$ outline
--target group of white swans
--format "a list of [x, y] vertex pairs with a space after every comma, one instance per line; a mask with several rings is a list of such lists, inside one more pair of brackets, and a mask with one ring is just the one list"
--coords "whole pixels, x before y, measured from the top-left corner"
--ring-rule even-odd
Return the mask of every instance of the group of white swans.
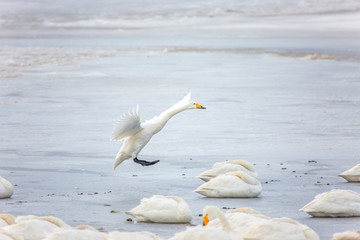
[[32, 215], [15, 217], [9, 214], [0, 214], [0, 240], [159, 240], [160, 238], [154, 234], [146, 231], [138, 232], [123, 232], [115, 231], [107, 233], [103, 233], [88, 225], [83, 225], [76, 227], [72, 227], [70, 226], [60, 219], [52, 216], [34, 216]]
[[[263, 215], [250, 208], [241, 208], [229, 211], [224, 215], [219, 208], [212, 206], [206, 206], [203, 211], [203, 223], [211, 228], [199, 226], [189, 228], [183, 232], [175, 234], [170, 240], [211, 239], [280, 239], [289, 240], [298, 239], [311, 240], [319, 239], [316, 233], [308, 227], [294, 220], [287, 218], [271, 218]], [[245, 161], [241, 160], [230, 160], [223, 162], [214, 164], [213, 168], [202, 172], [198, 177], [207, 182], [194, 191], [209, 197], [255, 197], [259, 195], [261, 191], [261, 185], [257, 179], [258, 175], [252, 165]], [[141, 204], [126, 213], [134, 217], [139, 221], [169, 223], [190, 223], [192, 216], [190, 209], [186, 203], [182, 198], [174, 196], [159, 196], [155, 195], [150, 198], [145, 198], [141, 200]], [[333, 189], [333, 190], [317, 195], [314, 200], [304, 206], [300, 211], [303, 211], [314, 217], [355, 217], [360, 216], [360, 194], [350, 190]], [[360, 232], [346, 232], [334, 234], [333, 240], [360, 239]], [[343, 176], [350, 172], [353, 182], [355, 175], [360, 176], [359, 165], [350, 171], [348, 170], [341, 174]], [[217, 217], [217, 219], [207, 224], [208, 220]], [[345, 238], [349, 236], [356, 236], [359, 238]], [[239, 177], [232, 178], [234, 175]]]
[[[261, 214], [250, 208], [241, 208], [229, 210], [225, 214], [218, 208], [214, 206], [206, 206], [203, 210], [203, 226], [188, 227], [185, 231], [177, 233], [168, 240], [239, 240], [243, 239], [274, 240], [319, 240], [318, 234], [309, 227], [289, 218], [271, 218]], [[157, 240], [161, 238], [150, 232], [117, 232], [103, 233], [87, 225], [72, 227], [56, 217], [48, 216], [41, 217], [35, 216], [21, 216], [16, 218], [8, 214], [0, 214], [0, 240], [83, 240], [87, 239], [96, 240], [141, 240]], [[190, 101], [190, 93], [180, 101], [156, 117], [148, 121], [140, 122], [139, 108], [137, 107], [122, 116], [115, 126], [111, 140], [125, 140], [115, 159], [114, 170], [126, 159], [132, 158], [134, 162], [144, 166], [155, 165], [159, 160], [149, 162], [137, 158], [139, 153], [154, 135], [161, 130], [172, 116], [187, 109], [206, 109], [199, 104]], [[206, 182], [194, 191], [207, 197], [234, 197], [238, 198], [245, 197], [256, 197], [261, 193], [262, 187], [258, 179], [258, 175], [251, 163], [241, 160], [232, 160], [214, 164], [213, 168], [202, 173], [198, 177]], [[188, 205], [182, 198], [174, 196], [162, 196], [157, 195], [141, 200], [141, 204], [126, 213], [134, 217], [139, 221], [165, 223], [190, 223], [192, 219], [192, 214]], [[353, 191], [335, 189], [316, 196], [314, 200], [300, 209], [315, 217], [347, 217], [360, 216], [360, 194]], [[360, 164], [338, 175], [351, 182], [360, 182]], [[0, 198], [12, 197], [13, 191], [12, 184], [0, 177]], [[345, 232], [334, 234], [333, 240], [360, 239], [360, 232]]]

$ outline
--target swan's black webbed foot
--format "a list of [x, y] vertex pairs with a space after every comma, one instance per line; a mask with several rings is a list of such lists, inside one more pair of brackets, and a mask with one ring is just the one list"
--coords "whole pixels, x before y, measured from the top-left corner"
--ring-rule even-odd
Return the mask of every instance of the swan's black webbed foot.
[[144, 160], [140, 160], [136, 158], [133, 159], [134, 162], [142, 165], [143, 166], [148, 166], [153, 165], [159, 162], [161, 160], [157, 160], [150, 162]]

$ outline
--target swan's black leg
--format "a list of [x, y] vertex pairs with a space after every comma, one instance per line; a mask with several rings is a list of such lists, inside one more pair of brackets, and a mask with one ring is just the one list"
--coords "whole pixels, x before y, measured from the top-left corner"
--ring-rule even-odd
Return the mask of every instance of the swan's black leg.
[[153, 165], [159, 162], [161, 160], [157, 160], [150, 162], [143, 160], [141, 160], [137, 159], [137, 157], [133, 159], [134, 162], [142, 165], [143, 166], [148, 166]]

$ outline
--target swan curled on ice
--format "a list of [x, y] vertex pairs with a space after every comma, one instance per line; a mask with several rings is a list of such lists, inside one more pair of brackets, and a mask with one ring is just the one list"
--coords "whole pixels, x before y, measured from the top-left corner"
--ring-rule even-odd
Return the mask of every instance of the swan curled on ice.
[[316, 196], [314, 200], [307, 204], [302, 208], [298, 211], [303, 211], [314, 217], [351, 217], [360, 216], [360, 194], [351, 190], [332, 189], [334, 190], [326, 192], [320, 194]]
[[[222, 213], [220, 209], [214, 206], [206, 206], [203, 211], [203, 224], [213, 227], [218, 227], [234, 236], [240, 237], [242, 239], [254, 239], [271, 240], [275, 239], [290, 240], [319, 240], [319, 238], [315, 231], [314, 231], [307, 226], [288, 218], [270, 218], [257, 212], [254, 210], [249, 208], [237, 209], [229, 211], [225, 214]], [[209, 222], [210, 219], [216, 217], [217, 219]]]
[[[189, 227], [184, 231], [176, 233], [173, 237], [172, 237], [167, 240], [219, 240], [234, 240], [235, 238], [230, 239], [229, 234], [222, 230], [218, 228], [210, 227], [197, 226], [195, 227]], [[238, 240], [242, 240], [239, 236]]]
[[66, 229], [58, 229], [47, 235], [43, 240], [90, 240], [88, 239], [95, 240], [107, 240], [107, 238], [106, 234], [96, 231], [88, 229], [64, 228]]
[[360, 164], [357, 164], [357, 165], [345, 171], [338, 175], [338, 176], [342, 177], [348, 181], [349, 182], [360, 182]]
[[348, 231], [344, 232], [338, 233], [333, 234], [332, 240], [360, 240], [360, 231]]
[[145, 231], [140, 231], [142, 232], [110, 232], [106, 240], [160, 240], [162, 239], [153, 233]]
[[206, 108], [197, 103], [190, 101], [191, 95], [189, 92], [182, 100], [152, 119], [144, 122], [140, 122], [139, 106], [137, 106], [131, 111], [121, 117], [115, 125], [111, 138], [111, 140], [117, 141], [125, 139], [116, 157], [113, 169], [114, 169], [125, 160], [132, 158], [134, 162], [146, 166], [155, 164], [160, 161], [158, 160], [150, 162], [143, 160], [139, 160], [137, 157], [140, 152], [143, 148], [150, 140], [154, 134], [158, 133], [165, 125], [170, 118], [179, 113], [185, 110], [194, 109], [204, 109]]
[[258, 177], [258, 175], [255, 169], [251, 164], [246, 161], [242, 160], [226, 160], [228, 161], [217, 163], [215, 163], [212, 168], [201, 173], [198, 177], [199, 178], [206, 182], [213, 178], [225, 173], [237, 171], [243, 171], [247, 173], [249, 175], [253, 177]]
[[14, 188], [12, 184], [7, 180], [4, 178], [0, 176], [0, 199], [3, 198], [8, 198], [12, 196], [14, 192]]
[[55, 217], [49, 216], [39, 217], [30, 215], [28, 216], [21, 216], [16, 218], [14, 223], [10, 225], [1, 228], [2, 233], [6, 234], [14, 239], [23, 238], [27, 240], [35, 240], [42, 239], [52, 232], [61, 228], [70, 228], [70, 226], [65, 223], [60, 219]]
[[150, 198], [145, 198], [141, 200], [141, 204], [125, 213], [134, 217], [139, 221], [146, 222], [171, 223], [188, 223], [192, 220], [192, 215], [190, 210], [186, 202], [182, 198], [174, 196], [165, 196], [155, 195]]
[[234, 172], [230, 172], [216, 177], [198, 187], [195, 191], [196, 192], [203, 195], [207, 197], [220, 198], [244, 198], [257, 197], [261, 193], [262, 189], [261, 183], [255, 178], [242, 171], [238, 171]]

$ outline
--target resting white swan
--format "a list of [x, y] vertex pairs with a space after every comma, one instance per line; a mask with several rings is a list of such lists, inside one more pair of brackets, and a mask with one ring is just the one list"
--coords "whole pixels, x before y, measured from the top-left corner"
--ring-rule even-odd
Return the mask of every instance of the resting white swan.
[[167, 240], [236, 240], [234, 239], [243, 240], [239, 237], [236, 237], [230, 238], [228, 233], [218, 228], [210, 227], [196, 226], [198, 227], [188, 227], [185, 231], [177, 233], [172, 237]]
[[41, 240], [89, 240], [87, 239], [96, 240], [105, 240], [108, 238], [105, 234], [87, 229], [83, 230], [72, 228], [68, 229], [65, 229], [55, 230], [49, 234], [43, 239]]
[[349, 182], [360, 182], [360, 164], [357, 164], [357, 165], [345, 171], [340, 174], [339, 175], [339, 176], [344, 178], [345, 179]]
[[120, 232], [114, 231], [116, 232], [110, 232], [108, 235], [107, 240], [161, 240], [161, 238], [154, 234], [150, 232], [145, 231], [137, 232]]
[[141, 204], [125, 213], [135, 217], [139, 221], [149, 222], [168, 223], [189, 223], [192, 218], [191, 212], [186, 202], [182, 198], [174, 196], [163, 196], [155, 195], [150, 198], [145, 198], [141, 200]]
[[89, 229], [66, 228], [65, 228], [63, 229], [57, 229], [52, 232], [49, 234], [44, 238], [41, 240], [90, 240], [88, 239], [95, 240], [108, 240], [106, 234], [96, 231]]
[[0, 176], [0, 199], [3, 198], [8, 198], [12, 196], [14, 191], [13, 185], [7, 180]]
[[333, 235], [332, 240], [360, 240], [360, 231], [345, 231], [347, 232], [336, 233]]
[[210, 197], [221, 198], [232, 197], [236, 198], [237, 197], [241, 198], [248, 197], [257, 197], [261, 193], [262, 187], [260, 182], [255, 178], [242, 171], [238, 171], [234, 172], [230, 172], [223, 175], [220, 175], [214, 178], [198, 187], [195, 191], [196, 192], [205, 196]]
[[309, 203], [298, 211], [303, 211], [309, 214], [314, 217], [349, 217], [360, 216], [360, 194], [350, 190], [333, 189], [333, 190], [317, 195], [314, 200]]
[[239, 171], [243, 171], [247, 173], [249, 175], [254, 177], [258, 177], [258, 175], [256, 171], [253, 166], [249, 163], [243, 160], [227, 160], [227, 161], [219, 163], [214, 163], [213, 168], [205, 171], [198, 176], [201, 179], [206, 182], [215, 177], [219, 175], [224, 174], [230, 172]]
[[158, 133], [165, 125], [169, 119], [178, 113], [190, 109], [206, 109], [197, 103], [190, 101], [191, 95], [189, 92], [182, 100], [152, 119], [144, 122], [140, 122], [139, 106], [138, 106], [126, 114], [124, 114], [116, 124], [113, 131], [111, 139], [117, 141], [125, 138], [125, 139], [115, 159], [114, 169], [126, 159], [133, 158], [134, 162], [138, 163], [145, 166], [156, 164], [159, 160], [150, 162], [137, 159], [138, 154], [146, 144], [147, 144], [154, 134]]
[[218, 219], [209, 222], [208, 226], [219, 227], [226, 231], [231, 231], [244, 239], [254, 239], [271, 240], [275, 239], [290, 240], [317, 240], [319, 239], [316, 233], [310, 228], [291, 219], [285, 218], [274, 218], [272, 219], [259, 213], [252, 209], [247, 208], [243, 209], [237, 209], [232, 211], [228, 211], [225, 215], [216, 207], [212, 206], [208, 206], [204, 208], [203, 215], [203, 221], [205, 226], [211, 217], [212, 219], [215, 215]]
[[40, 217], [29, 215], [31, 216], [25, 216], [17, 217], [14, 224], [9, 225], [1, 228], [2, 232], [15, 239], [22, 238], [25, 240], [35, 240], [42, 239], [48, 234], [52, 232], [61, 228], [70, 228], [70, 226], [65, 223], [60, 219], [50, 216]]

